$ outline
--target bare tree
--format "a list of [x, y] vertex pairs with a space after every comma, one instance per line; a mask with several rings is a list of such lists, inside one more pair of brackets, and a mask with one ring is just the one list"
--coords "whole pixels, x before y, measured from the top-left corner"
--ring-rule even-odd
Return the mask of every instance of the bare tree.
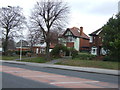
[[4, 7], [0, 8], [0, 25], [3, 37], [4, 39], [5, 37], [5, 41], [3, 49], [6, 54], [7, 54], [8, 47], [7, 49], [8, 45], [8, 39], [12, 37], [12, 38], [17, 36], [18, 34], [17, 30], [18, 31], [21, 30], [23, 28], [23, 24], [25, 21], [24, 22], [25, 18], [22, 13], [22, 7], [21, 9], [18, 5], [17, 7], [7, 6], [9, 7]]
[[29, 46], [30, 44], [31, 51], [33, 51], [33, 47], [35, 44], [39, 44], [41, 40], [42, 36], [40, 31], [35, 28], [31, 27], [28, 27], [29, 33], [27, 39], [28, 37]]
[[31, 21], [34, 25], [35, 26], [39, 28], [39, 30], [41, 30], [43, 34], [43, 36], [47, 46], [46, 47], [46, 55], [48, 61], [50, 58], [49, 47], [50, 49], [50, 32], [54, 29], [60, 27], [58, 28], [62, 27], [61, 28], [65, 26], [67, 18], [69, 12], [69, 8], [67, 4], [61, 1], [56, 1], [48, 0], [44, 0], [46, 1], [41, 1], [36, 3], [35, 5], [35, 9], [34, 7], [31, 18]]

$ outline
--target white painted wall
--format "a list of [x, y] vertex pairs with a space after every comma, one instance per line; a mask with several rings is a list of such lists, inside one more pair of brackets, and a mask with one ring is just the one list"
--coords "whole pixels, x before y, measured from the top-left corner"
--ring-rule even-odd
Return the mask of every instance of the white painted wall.
[[0, 48], [0, 52], [2, 52], [2, 48]]
[[97, 55], [97, 47], [92, 47], [91, 50], [91, 54], [93, 55]]
[[101, 48], [101, 52], [99, 52], [103, 55], [106, 55], [108, 53], [103, 49], [105, 48]]
[[80, 42], [79, 38], [75, 38], [77, 39], [74, 39], [74, 47], [78, 52], [79, 50], [79, 46]]
[[93, 41], [93, 36], [90, 36], [90, 38], [89, 42], [92, 43]]
[[49, 53], [50, 52], [54, 49], [49, 49]]
[[38, 50], [40, 49], [36, 48], [36, 54], [38, 54]]

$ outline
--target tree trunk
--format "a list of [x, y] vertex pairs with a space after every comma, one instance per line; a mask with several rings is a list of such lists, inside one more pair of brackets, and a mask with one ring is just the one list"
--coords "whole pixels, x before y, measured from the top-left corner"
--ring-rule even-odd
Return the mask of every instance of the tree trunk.
[[8, 47], [8, 41], [9, 40], [5, 41], [4, 48], [4, 54], [7, 55]]
[[8, 34], [6, 34], [6, 37], [3, 48], [4, 48], [4, 53], [7, 57], [8, 54], [7, 51], [8, 53]]
[[50, 47], [50, 43], [48, 42], [46, 42], [46, 59], [47, 61], [51, 60], [49, 49]]

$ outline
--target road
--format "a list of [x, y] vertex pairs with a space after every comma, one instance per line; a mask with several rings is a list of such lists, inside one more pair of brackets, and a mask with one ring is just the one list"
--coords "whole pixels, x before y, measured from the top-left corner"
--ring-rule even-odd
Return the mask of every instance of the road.
[[2, 63], [2, 66], [0, 66], [2, 68], [1, 73], [2, 71], [2, 87], [5, 88], [118, 88], [118, 76], [108, 75], [103, 74], [89, 73], [85, 72], [81, 72], [66, 70], [55, 69], [51, 68], [39, 67], [23, 65], [18, 64]]

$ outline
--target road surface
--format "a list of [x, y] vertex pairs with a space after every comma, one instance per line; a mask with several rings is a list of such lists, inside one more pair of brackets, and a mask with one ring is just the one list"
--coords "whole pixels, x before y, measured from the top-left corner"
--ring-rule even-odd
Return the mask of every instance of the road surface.
[[2, 88], [118, 88], [118, 76], [109, 75], [101, 74], [92, 73], [82, 72], [73, 71], [65, 70], [55, 69], [51, 68], [39, 67], [23, 65], [18, 64], [2, 63], [2, 66], [0, 66], [2, 74]]

